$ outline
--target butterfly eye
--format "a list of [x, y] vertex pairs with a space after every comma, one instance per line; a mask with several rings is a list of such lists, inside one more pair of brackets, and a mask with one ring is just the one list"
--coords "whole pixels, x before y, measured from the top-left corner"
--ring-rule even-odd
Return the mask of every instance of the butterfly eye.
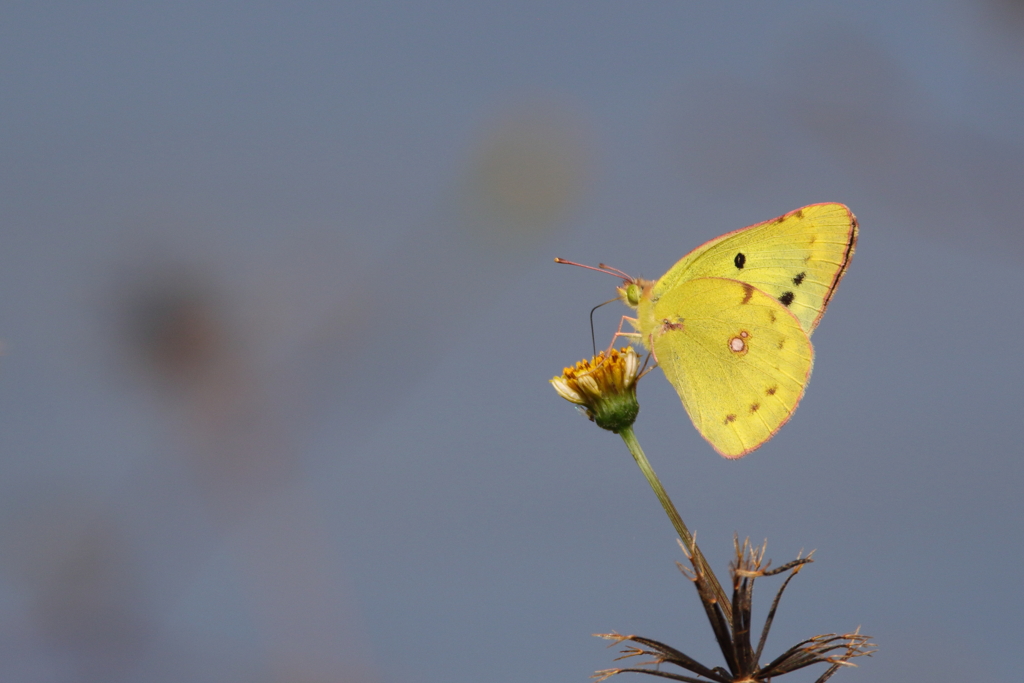
[[642, 291], [639, 285], [635, 283], [630, 283], [627, 288], [627, 299], [632, 306], [638, 305], [642, 296]]

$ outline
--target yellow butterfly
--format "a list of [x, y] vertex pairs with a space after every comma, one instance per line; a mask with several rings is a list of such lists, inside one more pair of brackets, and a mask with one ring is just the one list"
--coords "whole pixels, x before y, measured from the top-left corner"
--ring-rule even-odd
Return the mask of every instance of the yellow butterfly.
[[809, 340], [853, 257], [858, 231], [857, 219], [846, 206], [834, 202], [805, 206], [773, 220], [750, 226], [713, 239], [684, 256], [658, 282], [632, 277], [602, 265], [601, 269], [624, 278], [618, 297], [636, 312], [636, 319], [625, 317], [636, 331], [616, 333], [642, 343], [652, 354], [678, 393], [697, 430], [725, 458], [739, 458], [766, 443], [792, 415], [802, 396], [813, 366], [813, 348]]

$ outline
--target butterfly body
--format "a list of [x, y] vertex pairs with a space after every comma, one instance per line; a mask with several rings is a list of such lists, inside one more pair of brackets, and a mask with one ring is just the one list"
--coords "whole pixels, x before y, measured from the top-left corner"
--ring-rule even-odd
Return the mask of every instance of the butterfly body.
[[812, 204], [775, 219], [723, 235], [688, 253], [659, 280], [627, 279], [618, 291], [623, 302], [637, 311], [637, 318], [629, 319], [636, 331], [632, 336], [650, 350], [678, 393], [697, 430], [726, 458], [739, 458], [762, 445], [789, 419], [801, 399], [813, 366], [814, 354], [810, 338], [853, 256], [858, 232], [856, 219], [844, 204]]

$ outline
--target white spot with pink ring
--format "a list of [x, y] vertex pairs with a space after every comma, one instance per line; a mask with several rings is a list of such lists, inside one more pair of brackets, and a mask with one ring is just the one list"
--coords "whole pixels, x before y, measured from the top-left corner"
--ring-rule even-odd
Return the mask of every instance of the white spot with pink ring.
[[746, 352], [747, 348], [744, 338], [749, 337], [749, 333], [745, 331], [740, 331], [739, 336], [734, 337], [729, 340], [729, 346], [730, 350], [736, 353]]

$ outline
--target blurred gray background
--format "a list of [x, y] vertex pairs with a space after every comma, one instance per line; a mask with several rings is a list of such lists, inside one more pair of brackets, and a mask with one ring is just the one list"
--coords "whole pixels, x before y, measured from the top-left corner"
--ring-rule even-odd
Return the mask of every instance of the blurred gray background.
[[[790, 585], [766, 651], [771, 657], [807, 635], [862, 627], [882, 648], [842, 681], [1007, 680], [1018, 674], [1024, 552], [1023, 364], [1024, 4], [1007, 0], [834, 3], [543, 2], [326, 3], [208, 2], [3, 3], [0, 23], [0, 680], [18, 682], [370, 682], [585, 681], [615, 655], [590, 633], [614, 630], [662, 639], [713, 666], [722, 663], [691, 586], [677, 574], [674, 533], [621, 442], [579, 417], [546, 380], [590, 352], [589, 307], [613, 296], [614, 279], [553, 264], [554, 255], [656, 278], [705, 239], [819, 201], [844, 201], [863, 228], [854, 263], [816, 335], [817, 368], [799, 412], [771, 443], [737, 463], [722, 459], [698, 436], [660, 372], [642, 380], [637, 434], [713, 565], [725, 574], [734, 532], [767, 543], [776, 564], [815, 548], [817, 560]], [[625, 308], [611, 305], [597, 313], [598, 344], [609, 338]], [[775, 584], [766, 578], [757, 603], [763, 616]]]

